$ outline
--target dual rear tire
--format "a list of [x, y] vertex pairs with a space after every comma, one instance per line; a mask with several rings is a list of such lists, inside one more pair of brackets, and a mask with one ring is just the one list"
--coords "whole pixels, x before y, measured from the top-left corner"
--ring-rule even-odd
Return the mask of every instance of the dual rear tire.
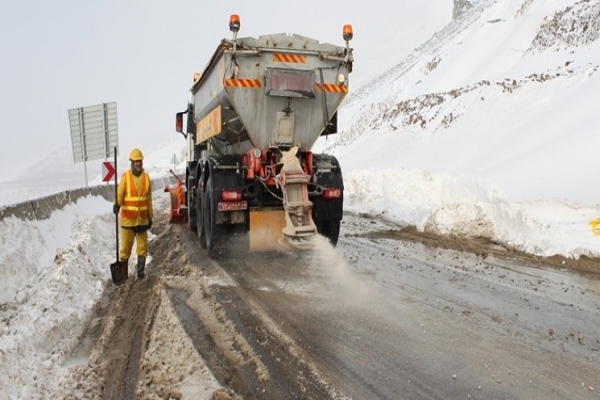
[[207, 182], [202, 201], [203, 214], [203, 228], [205, 239], [205, 247], [210, 258], [218, 258], [221, 256], [223, 249], [223, 229], [216, 222], [217, 208], [217, 202], [214, 195], [214, 184], [213, 186], [212, 175]]
[[320, 222], [314, 221], [317, 228], [318, 233], [327, 238], [334, 248], [336, 246], [338, 241], [341, 223], [341, 220], [326, 220], [324, 221], [318, 221]]
[[197, 189], [196, 209], [197, 221], [197, 232], [200, 243], [201, 248], [206, 249], [206, 240], [204, 223], [205, 219], [203, 206], [205, 202], [204, 198], [204, 194], [200, 185], [199, 185]]
[[217, 259], [220, 252], [221, 243], [215, 218], [216, 214], [216, 202], [214, 198], [214, 189], [212, 179], [210, 176], [204, 188], [199, 186], [197, 190], [197, 198], [195, 210], [197, 217], [197, 232], [201, 247], [207, 250], [209, 257]]

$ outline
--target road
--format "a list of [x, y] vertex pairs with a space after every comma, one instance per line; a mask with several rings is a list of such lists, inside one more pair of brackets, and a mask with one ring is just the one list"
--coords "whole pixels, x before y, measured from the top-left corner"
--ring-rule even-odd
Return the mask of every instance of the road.
[[319, 237], [312, 252], [255, 253], [242, 257], [213, 261], [200, 247], [197, 237], [185, 227], [157, 220], [147, 279], [109, 287], [90, 318], [81, 342], [71, 357], [73, 376], [65, 382], [65, 398], [330, 399], [600, 399], [600, 275], [572, 270], [593, 268], [598, 262], [531, 258], [483, 241], [461, 241], [427, 236], [366, 216], [345, 215], [339, 245], [334, 249]]

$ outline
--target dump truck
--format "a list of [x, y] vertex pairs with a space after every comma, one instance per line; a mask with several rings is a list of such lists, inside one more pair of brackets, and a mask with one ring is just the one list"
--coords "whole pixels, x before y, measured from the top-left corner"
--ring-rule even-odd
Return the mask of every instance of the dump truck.
[[185, 179], [171, 190], [173, 221], [185, 221], [196, 234], [211, 258], [218, 258], [231, 253], [234, 248], [251, 251], [271, 251], [280, 248], [310, 248], [312, 239], [318, 234], [327, 238], [335, 246], [338, 240], [343, 211], [343, 177], [338, 160], [333, 155], [313, 154], [311, 150], [319, 136], [337, 133], [337, 111], [348, 92], [348, 78], [352, 70], [353, 56], [349, 43], [353, 35], [351, 25], [343, 25], [344, 46], [321, 43], [317, 40], [297, 34], [275, 34], [238, 38], [240, 17], [232, 14], [229, 24], [233, 39], [223, 39], [201, 73], [195, 73], [187, 110], [176, 113], [176, 131], [185, 137], [187, 157]]

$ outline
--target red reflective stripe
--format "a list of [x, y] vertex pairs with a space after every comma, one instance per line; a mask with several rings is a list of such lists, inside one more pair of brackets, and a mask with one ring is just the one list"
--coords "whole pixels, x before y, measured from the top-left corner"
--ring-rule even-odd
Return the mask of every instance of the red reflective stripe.
[[143, 219], [148, 219], [148, 211], [146, 210], [136, 210], [138, 211], [125, 210], [121, 209], [122, 213], [121, 215], [123, 218], [132, 219], [136, 219], [138, 216]]
[[276, 62], [297, 63], [306, 63], [307, 61], [307, 56], [303, 55], [292, 54], [276, 53], [273, 56], [273, 61]]
[[321, 91], [337, 93], [346, 93], [349, 91], [348, 90], [347, 86], [334, 84], [323, 84], [317, 83], [316, 86], [316, 90]]
[[253, 88], [261, 88], [261, 81], [256, 79], [247, 79], [235, 78], [225, 79], [225, 86], [230, 87]]

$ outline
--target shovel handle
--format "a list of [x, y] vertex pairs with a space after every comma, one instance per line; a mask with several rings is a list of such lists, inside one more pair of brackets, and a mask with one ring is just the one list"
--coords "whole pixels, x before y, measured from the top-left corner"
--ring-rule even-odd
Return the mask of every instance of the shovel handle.
[[[117, 178], [118, 180], [117, 167], [117, 147], [114, 147], [114, 158], [115, 180], [115, 195], [114, 200], [115, 204], [118, 204], [117, 195], [118, 197], [118, 185]], [[117, 264], [120, 260], [119, 259], [119, 238], [118, 217], [118, 213], [115, 214], [116, 224], [116, 258]]]

